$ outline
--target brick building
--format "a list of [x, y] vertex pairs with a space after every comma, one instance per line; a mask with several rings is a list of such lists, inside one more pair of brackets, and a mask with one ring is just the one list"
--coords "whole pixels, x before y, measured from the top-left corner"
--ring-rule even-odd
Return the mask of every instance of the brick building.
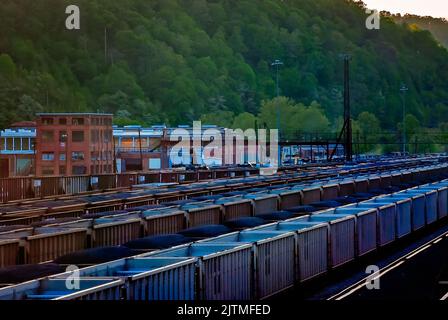
[[80, 113], [42, 113], [37, 115], [36, 128], [36, 175], [40, 176], [49, 175], [75, 175], [90, 174], [113, 173], [113, 167], [114, 161], [113, 157], [112, 114]]

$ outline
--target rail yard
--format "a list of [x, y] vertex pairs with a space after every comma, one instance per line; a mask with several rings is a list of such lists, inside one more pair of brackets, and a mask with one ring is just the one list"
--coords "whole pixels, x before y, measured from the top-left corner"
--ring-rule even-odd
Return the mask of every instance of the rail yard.
[[[258, 168], [224, 168], [216, 170], [162, 172], [71, 177], [11, 178], [0, 181], [3, 203], [0, 207], [0, 300], [240, 300], [265, 299], [292, 290], [303, 288], [376, 254], [389, 250], [405, 239], [411, 239], [428, 228], [445, 227], [448, 211], [448, 164], [446, 158], [439, 156], [423, 156], [411, 158], [385, 158], [354, 164], [332, 163], [308, 166], [293, 166], [281, 168], [275, 175], [261, 175]], [[73, 267], [76, 267], [78, 286], [67, 288], [67, 279], [73, 279]], [[8, 191], [15, 183], [28, 184], [31, 188]]]

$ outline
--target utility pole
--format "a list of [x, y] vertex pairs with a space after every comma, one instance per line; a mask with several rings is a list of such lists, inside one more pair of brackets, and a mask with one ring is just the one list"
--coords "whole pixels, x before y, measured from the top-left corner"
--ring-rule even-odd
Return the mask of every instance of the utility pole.
[[400, 88], [401, 95], [402, 99], [403, 111], [402, 133], [403, 137], [402, 136], [403, 143], [402, 148], [403, 156], [405, 155], [406, 151], [406, 126], [405, 122], [406, 112], [406, 104], [405, 95], [408, 90], [409, 90], [405, 84], [403, 83]]
[[349, 64], [351, 59], [351, 55], [347, 54], [341, 54], [340, 56], [344, 61], [344, 121], [342, 129], [339, 134], [335, 147], [329, 159], [332, 160], [337, 151], [339, 145], [343, 139], [344, 150], [345, 154], [345, 161], [352, 161], [353, 149], [352, 133], [351, 118], [350, 95], [350, 78], [349, 80], [350, 73]]
[[344, 61], [344, 112], [345, 134], [345, 153], [346, 161], [352, 161], [353, 148], [352, 141], [352, 134], [351, 117], [350, 94], [350, 70], [349, 66], [351, 58], [351, 56], [347, 54], [343, 55]]
[[278, 164], [279, 168], [282, 165], [281, 156], [282, 151], [280, 141], [281, 143], [281, 129], [280, 116], [279, 103], [278, 99], [280, 95], [279, 84], [279, 67], [283, 65], [283, 62], [277, 59], [271, 64], [271, 65], [276, 68], [276, 88], [277, 104], [276, 108], [277, 126], [279, 139], [278, 158]]

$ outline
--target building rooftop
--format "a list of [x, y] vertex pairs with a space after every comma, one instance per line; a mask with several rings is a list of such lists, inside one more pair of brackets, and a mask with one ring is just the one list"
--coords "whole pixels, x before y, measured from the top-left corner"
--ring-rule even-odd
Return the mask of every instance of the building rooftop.
[[35, 128], [36, 126], [36, 122], [34, 121], [20, 121], [22, 122], [17, 122], [12, 124], [10, 127], [11, 128]]
[[113, 135], [116, 137], [132, 137], [132, 136], [136, 137], [140, 135], [142, 137], [162, 137], [163, 135], [163, 129], [149, 128], [120, 128], [114, 127], [113, 130]]

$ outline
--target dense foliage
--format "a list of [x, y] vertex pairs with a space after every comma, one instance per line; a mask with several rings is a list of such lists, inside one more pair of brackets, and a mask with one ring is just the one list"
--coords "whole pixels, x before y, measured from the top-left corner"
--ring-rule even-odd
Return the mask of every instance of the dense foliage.
[[448, 21], [445, 19], [429, 17], [428, 16], [422, 17], [414, 15], [394, 15], [386, 14], [393, 17], [396, 22], [404, 24], [412, 25], [416, 26], [421, 29], [430, 31], [437, 40], [446, 47], [448, 48]]
[[[367, 30], [364, 23], [367, 17], [362, 4], [342, 0], [96, 0], [3, 0], [0, 9], [0, 126], [6, 126], [13, 121], [31, 119], [36, 111], [102, 111], [117, 114], [117, 123], [166, 124], [188, 124], [200, 117], [206, 122], [232, 126], [250, 127], [255, 123], [269, 127], [275, 126], [277, 104], [281, 107], [281, 124], [285, 131], [334, 131], [339, 125], [342, 112], [342, 61], [339, 54], [346, 52], [352, 55], [351, 63], [353, 111], [360, 130], [398, 130], [402, 116], [402, 105], [399, 88], [403, 81], [409, 88], [406, 98], [408, 111], [423, 127], [434, 128], [448, 121], [448, 51], [437, 43], [429, 32], [395, 23], [392, 17], [383, 17], [380, 30]], [[69, 31], [65, 27], [65, 6], [77, 3], [81, 11], [81, 29]], [[275, 69], [270, 65], [277, 58], [285, 63], [280, 68], [280, 95], [287, 97], [272, 101], [276, 94]]]

